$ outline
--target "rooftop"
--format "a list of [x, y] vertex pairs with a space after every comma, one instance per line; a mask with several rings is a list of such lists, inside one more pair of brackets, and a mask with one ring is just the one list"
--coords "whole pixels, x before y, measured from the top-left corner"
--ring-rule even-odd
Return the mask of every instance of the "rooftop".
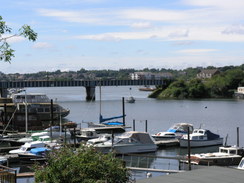
[[180, 173], [173, 174], [154, 177], [148, 179], [138, 180], [135, 182], [140, 183], [157, 183], [161, 182], [174, 183], [229, 183], [233, 182], [238, 183], [243, 183], [244, 177], [244, 172], [243, 170], [239, 170], [237, 169], [224, 167], [210, 166], [211, 167], [206, 167], [199, 169], [194, 170]]

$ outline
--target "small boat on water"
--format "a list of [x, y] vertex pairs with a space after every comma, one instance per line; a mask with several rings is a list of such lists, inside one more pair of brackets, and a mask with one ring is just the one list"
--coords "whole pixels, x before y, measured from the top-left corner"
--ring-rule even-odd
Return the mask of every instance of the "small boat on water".
[[138, 91], [146, 91], [150, 92], [156, 90], [156, 88], [154, 87], [146, 86], [138, 89], [140, 90]]
[[104, 153], [114, 152], [118, 154], [137, 153], [145, 153], [154, 152], [157, 150], [157, 146], [149, 134], [145, 132], [131, 131], [123, 133], [119, 136], [115, 137], [115, 138], [102, 143], [96, 144], [94, 145], [95, 149]]
[[165, 132], [159, 132], [151, 136], [157, 141], [162, 140], [180, 139], [183, 135], [187, 134], [188, 130], [188, 126], [191, 134], [193, 130], [193, 125], [189, 123], [176, 123]]
[[[208, 153], [194, 154], [191, 155], [191, 162], [192, 164], [205, 165], [212, 165], [225, 166], [229, 166], [238, 165], [244, 155], [244, 149], [239, 147], [233, 146], [226, 146], [224, 147], [219, 147], [219, 152]], [[182, 162], [186, 162], [189, 160], [185, 160]], [[187, 159], [188, 155], [186, 158]]]
[[131, 96], [132, 97], [127, 98], [126, 101], [128, 103], [135, 103], [135, 98]]
[[[193, 133], [189, 135], [190, 137], [190, 147], [201, 147], [212, 146], [223, 145], [223, 138], [221, 137], [217, 134], [213, 133], [209, 130], [203, 129], [194, 129]], [[188, 135], [183, 135], [181, 139], [179, 140], [180, 142], [180, 147], [188, 147]]]

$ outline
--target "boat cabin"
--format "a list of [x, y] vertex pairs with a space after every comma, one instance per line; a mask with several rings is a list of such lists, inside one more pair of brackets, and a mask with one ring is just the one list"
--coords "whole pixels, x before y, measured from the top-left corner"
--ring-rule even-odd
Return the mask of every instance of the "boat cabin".
[[244, 156], [244, 149], [243, 148], [239, 148], [234, 146], [230, 146], [226, 147], [219, 147], [219, 153], [233, 154], [238, 155]]
[[[204, 140], [208, 140], [215, 139], [219, 138], [219, 135], [213, 133], [208, 130], [202, 129], [195, 129], [191, 135], [190, 133], [190, 140], [200, 140], [200, 141]], [[184, 138], [187, 139], [187, 135], [185, 135]]]

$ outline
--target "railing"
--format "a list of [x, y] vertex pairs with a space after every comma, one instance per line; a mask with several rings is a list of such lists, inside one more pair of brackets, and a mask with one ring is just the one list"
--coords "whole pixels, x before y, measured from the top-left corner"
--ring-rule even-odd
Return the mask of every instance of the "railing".
[[17, 181], [16, 176], [17, 174], [15, 169], [13, 169], [0, 165], [0, 182], [3, 183], [16, 183]]

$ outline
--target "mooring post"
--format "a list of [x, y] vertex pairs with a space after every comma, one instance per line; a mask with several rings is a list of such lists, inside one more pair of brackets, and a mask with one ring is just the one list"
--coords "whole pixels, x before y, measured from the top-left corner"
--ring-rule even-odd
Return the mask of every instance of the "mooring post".
[[135, 131], [135, 119], [133, 119], [133, 131]]
[[239, 127], [237, 127], [237, 147], [239, 147]]
[[50, 129], [50, 133], [51, 143], [52, 141], [52, 133], [53, 119], [53, 101], [51, 98], [51, 120]]
[[124, 97], [122, 97], [122, 106], [123, 120], [123, 126], [125, 126], [125, 110]]
[[190, 172], [191, 168], [191, 153], [190, 140], [190, 129], [188, 125], [187, 129], [188, 143], [188, 169]]
[[146, 119], [145, 121], [145, 132], [149, 131], [148, 130], [148, 124]]

